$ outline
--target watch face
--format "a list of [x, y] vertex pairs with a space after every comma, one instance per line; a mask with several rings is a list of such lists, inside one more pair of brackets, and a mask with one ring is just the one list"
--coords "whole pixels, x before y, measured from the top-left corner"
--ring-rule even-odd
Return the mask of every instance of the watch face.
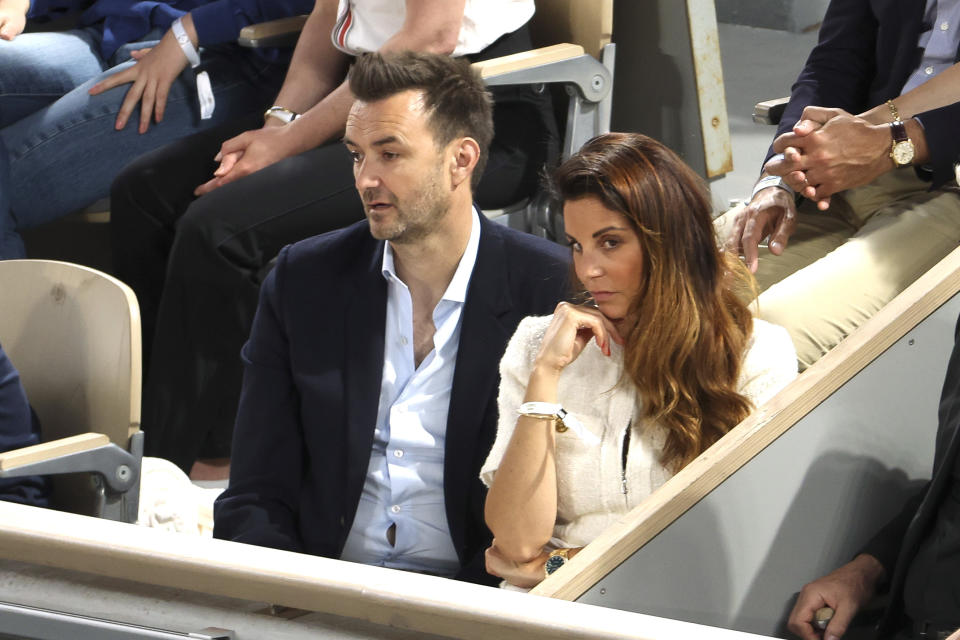
[[891, 155], [894, 161], [899, 166], [909, 165], [912, 161], [914, 156], [914, 147], [912, 142], [908, 140], [896, 143], [893, 147]]
[[545, 565], [545, 570], [547, 575], [551, 575], [553, 573], [565, 564], [567, 560], [563, 556], [554, 555], [547, 558]]

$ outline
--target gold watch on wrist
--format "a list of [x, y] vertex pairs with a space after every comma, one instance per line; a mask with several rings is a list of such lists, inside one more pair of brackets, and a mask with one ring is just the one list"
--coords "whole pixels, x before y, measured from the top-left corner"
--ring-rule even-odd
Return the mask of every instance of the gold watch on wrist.
[[889, 124], [892, 138], [891, 149], [889, 156], [897, 167], [903, 167], [912, 164], [915, 153], [915, 148], [913, 143], [908, 136], [905, 125], [901, 119], [898, 110], [892, 101], [888, 99], [887, 104], [890, 110], [894, 120]]
[[560, 548], [551, 552], [546, 559], [544, 567], [546, 577], [552, 574], [567, 563], [569, 559], [569, 548]]

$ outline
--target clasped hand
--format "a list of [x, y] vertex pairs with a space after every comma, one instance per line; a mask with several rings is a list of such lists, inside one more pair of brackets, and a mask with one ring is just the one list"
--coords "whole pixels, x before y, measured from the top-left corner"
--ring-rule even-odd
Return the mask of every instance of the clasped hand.
[[88, 92], [92, 95], [96, 95], [123, 84], [132, 83], [123, 100], [115, 122], [115, 129], [120, 130], [125, 127], [136, 105], [140, 102], [139, 133], [145, 133], [149, 127], [152, 115], [157, 123], [162, 121], [170, 88], [177, 77], [187, 65], [187, 59], [173, 35], [172, 31], [168, 30], [157, 45], [152, 48], [134, 51], [131, 56], [136, 60], [135, 64], [106, 78], [92, 87]]
[[774, 151], [782, 155], [771, 158], [764, 167], [767, 173], [780, 176], [801, 195], [816, 202], [821, 210], [828, 208], [830, 196], [844, 190], [868, 184], [893, 167], [889, 157], [891, 138], [887, 125], [875, 125], [860, 117], [852, 115], [841, 109], [832, 109], [812, 106], [806, 108], [792, 132], [784, 133], [775, 140], [773, 146]]
[[615, 325], [596, 308], [561, 302], [556, 308], [552, 320], [545, 333], [536, 360], [536, 367], [559, 372], [577, 358], [592, 337], [600, 349], [607, 356], [611, 355], [610, 340], [620, 345], [624, 342]]
[[[779, 176], [792, 188], [803, 196], [816, 202], [820, 210], [827, 210], [832, 195], [840, 191], [869, 183], [893, 166], [888, 156], [891, 138], [886, 125], [876, 125], [839, 109], [808, 106], [791, 132], [782, 134], [774, 141], [773, 148], [776, 153], [764, 166], [764, 174]], [[735, 214], [734, 224], [726, 240], [727, 249], [741, 250], [749, 270], [756, 272], [758, 265], [759, 243], [769, 235], [769, 251], [775, 255], [781, 255], [796, 227], [796, 204], [787, 191], [775, 186], [758, 191], [750, 202]]]
[[262, 128], [245, 132], [224, 142], [214, 160], [220, 163], [210, 180], [196, 188], [194, 193], [199, 196], [210, 192], [219, 187], [260, 170], [293, 154], [288, 148], [287, 141], [290, 136], [290, 125], [273, 125], [269, 123]]

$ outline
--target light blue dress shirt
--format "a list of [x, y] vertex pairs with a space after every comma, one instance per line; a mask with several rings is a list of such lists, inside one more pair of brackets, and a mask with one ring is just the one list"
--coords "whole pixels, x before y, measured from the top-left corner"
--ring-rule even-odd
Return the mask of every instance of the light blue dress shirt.
[[[416, 368], [414, 360], [413, 315], [410, 289], [395, 275], [393, 251], [388, 242], [384, 252], [382, 273], [387, 282], [387, 299], [384, 362], [373, 448], [358, 509], [341, 556], [345, 560], [378, 566], [423, 572], [450, 577], [460, 569], [460, 563], [450, 535], [445, 508], [443, 478], [447, 418], [462, 321], [462, 311], [479, 244], [480, 230], [478, 214], [474, 209], [470, 238], [453, 278], [433, 312], [434, 328], [433, 349]], [[395, 525], [395, 544], [391, 545], [386, 532]]]
[[918, 47], [924, 50], [919, 66], [910, 76], [904, 86], [901, 93], [905, 93], [915, 88], [954, 64], [954, 59], [960, 46], [960, 0], [927, 0], [923, 21], [924, 29], [919, 38]]

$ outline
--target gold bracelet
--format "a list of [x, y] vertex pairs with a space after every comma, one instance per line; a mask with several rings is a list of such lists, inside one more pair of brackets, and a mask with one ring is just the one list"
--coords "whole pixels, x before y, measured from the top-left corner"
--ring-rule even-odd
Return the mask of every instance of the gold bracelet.
[[892, 99], [885, 101], [888, 106], [894, 120], [894, 122], [900, 122], [901, 120], [899, 112], [897, 108]]

